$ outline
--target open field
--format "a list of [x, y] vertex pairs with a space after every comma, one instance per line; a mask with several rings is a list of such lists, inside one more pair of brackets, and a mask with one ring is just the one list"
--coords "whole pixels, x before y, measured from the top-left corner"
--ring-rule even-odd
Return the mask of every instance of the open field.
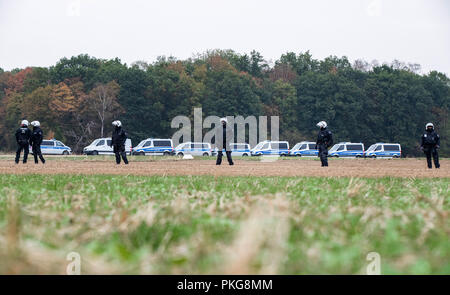
[[365, 274], [368, 253], [374, 251], [380, 253], [382, 274], [450, 274], [450, 225], [449, 160], [445, 159], [440, 170], [427, 170], [423, 159], [371, 160], [357, 159], [332, 159], [329, 169], [321, 169], [319, 161], [312, 159], [282, 159], [276, 162], [261, 162], [257, 159], [236, 159], [236, 166], [215, 167], [213, 159], [179, 160], [172, 158], [133, 157], [130, 165], [116, 167], [112, 157], [49, 157], [46, 165], [32, 163], [15, 165], [11, 156], [0, 156], [0, 274], [65, 274], [68, 262], [65, 256], [73, 250], [81, 254], [81, 273], [142, 274], [351, 274]]
[[0, 173], [22, 174], [27, 173], [52, 174], [86, 174], [90, 175], [97, 174], [146, 175], [202, 175], [225, 176], [313, 176], [346, 177], [383, 177], [387, 176], [398, 177], [450, 177], [450, 159], [441, 159], [441, 169], [427, 169], [425, 159], [330, 159], [328, 168], [320, 168], [320, 161], [316, 158], [286, 158], [282, 157], [273, 162], [269, 161], [265, 162], [259, 157], [235, 158], [235, 166], [229, 166], [226, 161], [219, 168], [215, 164], [215, 157], [200, 157], [193, 160], [183, 160], [176, 157], [150, 157], [138, 156], [130, 157], [130, 165], [116, 165], [112, 156], [72, 156], [68, 157], [54, 156], [47, 156], [48, 162], [44, 165], [35, 165], [32, 159], [26, 165], [14, 163], [12, 154], [8, 156], [2, 155], [0, 159]]

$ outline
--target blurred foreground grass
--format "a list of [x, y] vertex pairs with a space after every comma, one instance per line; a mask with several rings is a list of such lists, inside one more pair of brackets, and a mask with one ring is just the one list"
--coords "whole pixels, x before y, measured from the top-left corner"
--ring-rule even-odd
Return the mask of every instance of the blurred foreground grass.
[[73, 250], [81, 254], [81, 273], [166, 274], [250, 273], [255, 274], [364, 274], [367, 266], [366, 255], [373, 250], [381, 255], [382, 274], [450, 274], [450, 196], [448, 187], [449, 179], [363, 178], [220, 177], [205, 176], [153, 177], [94, 175], [0, 175], [0, 274], [65, 273], [67, 265], [66, 255]]

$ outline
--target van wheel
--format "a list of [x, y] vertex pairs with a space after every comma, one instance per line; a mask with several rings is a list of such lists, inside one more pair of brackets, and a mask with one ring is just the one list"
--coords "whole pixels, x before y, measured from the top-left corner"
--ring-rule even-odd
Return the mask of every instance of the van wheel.
[[166, 152], [163, 153], [164, 156], [169, 156], [170, 154], [170, 153], [166, 151]]
[[376, 158], [376, 155], [374, 155], [372, 156], [370, 157], [374, 159]]
[[181, 152], [180, 152], [178, 153], [177, 154], [178, 157], [182, 157], [185, 155]]
[[62, 155], [68, 155], [70, 154], [66, 151], [63, 151]]
[[139, 153], [140, 156], [144, 156], [146, 154], [142, 151], [140, 152]]
[[299, 157], [303, 156], [301, 154], [296, 154], [295, 156]]
[[202, 156], [208, 156], [210, 155], [206, 152], [202, 154], [204, 155]]
[[399, 158], [399, 156], [398, 155], [394, 155], [393, 158]]
[[356, 158], [361, 158], [361, 155], [356, 155]]
[[98, 151], [94, 151], [93, 150], [92, 155], [98, 155]]
[[246, 153], [245, 153], [241, 156], [246, 157], [249, 155]]

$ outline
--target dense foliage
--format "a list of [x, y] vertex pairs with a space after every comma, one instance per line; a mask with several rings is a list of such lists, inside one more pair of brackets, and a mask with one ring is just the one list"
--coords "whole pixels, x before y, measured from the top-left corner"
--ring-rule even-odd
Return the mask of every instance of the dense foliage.
[[49, 68], [38, 67], [6, 71], [0, 70], [0, 150], [9, 151], [16, 147], [13, 135], [21, 119], [40, 120], [46, 136], [60, 139], [77, 151], [94, 139], [110, 132], [112, 119], [120, 119], [129, 133], [134, 144], [147, 137], [171, 137], [175, 130], [170, 127], [171, 120], [178, 115], [193, 116], [193, 107], [202, 107], [204, 117], [210, 115], [225, 116], [280, 115], [280, 138], [289, 141], [291, 145], [301, 140], [314, 140], [317, 130], [315, 124], [321, 120], [327, 121], [337, 141], [348, 141], [363, 142], [367, 147], [374, 142], [398, 142], [402, 144], [403, 154], [407, 156], [420, 155], [419, 138], [427, 122], [433, 122], [442, 138], [441, 155], [450, 156], [450, 146], [446, 140], [450, 134], [448, 123], [450, 100], [450, 79], [443, 74], [434, 71], [425, 75], [417, 74], [417, 65], [406, 65], [397, 61], [390, 64], [369, 63], [359, 60], [352, 65], [346, 57], [329, 56], [323, 60], [316, 60], [307, 52], [298, 54], [286, 53], [270, 66], [258, 52], [239, 54], [229, 50], [213, 50], [186, 60], [162, 57], [152, 64], [137, 62], [129, 66], [117, 59], [105, 60], [83, 55], [62, 59]]

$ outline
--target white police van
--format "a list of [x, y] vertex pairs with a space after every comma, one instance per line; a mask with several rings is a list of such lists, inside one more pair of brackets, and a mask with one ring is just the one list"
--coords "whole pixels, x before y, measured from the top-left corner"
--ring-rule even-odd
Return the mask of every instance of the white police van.
[[316, 142], [303, 141], [298, 143], [290, 150], [289, 154], [290, 156], [309, 157], [317, 156], [318, 155], [318, 151], [316, 148]]
[[273, 155], [288, 156], [289, 154], [289, 143], [286, 141], [270, 141], [266, 140], [257, 144], [251, 151], [251, 155], [254, 156], [269, 155]]
[[364, 155], [364, 144], [362, 143], [340, 142], [340, 143], [336, 144], [329, 150], [328, 155], [330, 157], [363, 157]]
[[237, 156], [250, 156], [251, 154], [250, 145], [246, 143], [230, 143], [230, 144], [232, 155]]
[[[43, 140], [41, 144], [41, 150], [42, 154], [53, 155], [70, 155], [72, 152], [71, 148], [67, 146], [60, 141], [53, 139], [49, 140]], [[33, 154], [31, 147], [30, 149], [31, 153]]]
[[376, 143], [372, 145], [371, 145], [365, 153], [364, 155], [365, 157], [374, 158], [380, 157], [389, 158], [400, 158], [401, 156], [401, 145], [397, 143]]
[[179, 156], [183, 156], [187, 154], [189, 154], [193, 156], [211, 156], [212, 154], [212, 150], [211, 145], [210, 143], [200, 142], [185, 142], [187, 143], [182, 143], [177, 146], [174, 150], [172, 154]]
[[[89, 145], [83, 149], [83, 154], [90, 155], [112, 155], [114, 154], [113, 149], [114, 148], [110, 146], [112, 139], [111, 141], [111, 137], [107, 137], [109, 138], [100, 138], [96, 139]], [[131, 155], [132, 147], [131, 139], [126, 139], [125, 144], [125, 152], [130, 155]]]
[[[230, 145], [231, 151], [233, 156], [250, 156], [251, 154], [251, 152], [250, 145], [246, 143], [230, 143]], [[217, 155], [218, 151], [217, 146], [213, 151], [213, 156]], [[223, 153], [225, 153], [225, 151], [223, 148]]]
[[149, 139], [142, 140], [137, 146], [133, 148], [132, 153], [134, 155], [171, 155], [174, 149], [173, 147], [173, 143], [171, 139], [159, 139], [147, 138]]

